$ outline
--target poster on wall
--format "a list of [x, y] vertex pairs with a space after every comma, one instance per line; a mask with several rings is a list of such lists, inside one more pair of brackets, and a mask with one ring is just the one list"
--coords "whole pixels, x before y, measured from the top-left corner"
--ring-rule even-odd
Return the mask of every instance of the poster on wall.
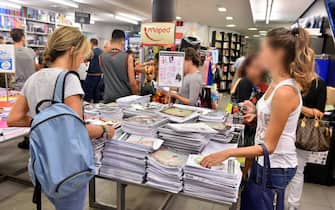
[[184, 52], [164, 51], [160, 51], [159, 54], [159, 77], [158, 86], [161, 87], [181, 87], [182, 85], [183, 78], [184, 60], [185, 54]]
[[15, 52], [14, 45], [10, 45], [2, 44], [0, 46], [0, 73], [15, 73]]
[[175, 34], [176, 28], [175, 23], [165, 22], [167, 23], [159, 22], [153, 22], [151, 23], [142, 23], [141, 26], [141, 45], [146, 46], [173, 46], [175, 43]]

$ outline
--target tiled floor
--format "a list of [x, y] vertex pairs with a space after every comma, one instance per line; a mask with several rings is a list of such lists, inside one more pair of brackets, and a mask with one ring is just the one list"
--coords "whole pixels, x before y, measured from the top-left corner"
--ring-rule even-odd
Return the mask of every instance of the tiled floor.
[[[34, 206], [31, 202], [33, 192], [33, 188], [23, 186], [12, 182], [7, 181], [0, 183], [0, 210], [33, 210]], [[305, 184], [302, 202], [301, 210], [335, 210], [335, 187], [331, 187], [309, 184]], [[164, 193], [132, 186], [128, 186], [127, 189], [126, 203], [129, 210], [156, 210], [161, 204], [165, 198], [166, 194]], [[28, 153], [16, 148], [17, 140], [9, 143], [0, 144], [0, 173], [12, 173], [25, 166], [28, 157]], [[183, 197], [174, 197], [169, 204], [167, 208], [169, 210], [225, 210], [229, 208], [224, 206]], [[99, 180], [97, 182], [97, 199], [106, 203], [112, 204], [116, 202], [115, 183], [107, 181]], [[49, 202], [44, 198], [43, 201], [43, 210], [53, 210], [53, 208]], [[20, 177], [29, 179], [26, 173]], [[94, 210], [88, 207], [87, 206], [86, 210]]]

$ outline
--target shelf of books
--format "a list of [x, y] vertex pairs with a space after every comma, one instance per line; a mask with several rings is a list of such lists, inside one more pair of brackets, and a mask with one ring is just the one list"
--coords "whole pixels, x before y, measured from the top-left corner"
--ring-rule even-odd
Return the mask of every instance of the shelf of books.
[[212, 46], [219, 50], [219, 64], [222, 68], [223, 72], [219, 89], [220, 92], [229, 92], [235, 73], [234, 64], [237, 59], [242, 56], [243, 52], [243, 48], [245, 45], [245, 39], [242, 35], [234, 33], [230, 33], [214, 31], [212, 33]]
[[0, 34], [4, 37], [6, 41], [11, 42], [10, 33], [11, 29], [16, 28], [21, 28], [25, 30], [26, 36], [27, 47], [44, 49], [47, 41], [48, 35], [54, 31], [58, 27], [63, 26], [67, 26], [80, 27], [71, 20], [69, 20], [65, 15], [54, 12], [53, 11], [36, 9], [27, 7], [23, 7], [20, 9], [14, 9], [0, 8]]

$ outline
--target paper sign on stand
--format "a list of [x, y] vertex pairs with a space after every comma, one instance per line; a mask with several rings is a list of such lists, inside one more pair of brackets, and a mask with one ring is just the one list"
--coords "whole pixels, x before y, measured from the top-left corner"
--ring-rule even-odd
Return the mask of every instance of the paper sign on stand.
[[6, 90], [7, 100], [8, 102], [8, 84], [7, 73], [15, 73], [15, 50], [14, 45], [9, 45], [1, 44], [0, 47], [0, 73], [4, 73], [5, 75]]
[[[182, 87], [183, 78], [184, 72], [184, 64], [185, 54], [184, 52], [166, 51], [160, 51], [159, 54], [159, 74], [158, 87], [169, 87], [178, 88]], [[169, 103], [170, 101], [170, 93], [169, 95]]]

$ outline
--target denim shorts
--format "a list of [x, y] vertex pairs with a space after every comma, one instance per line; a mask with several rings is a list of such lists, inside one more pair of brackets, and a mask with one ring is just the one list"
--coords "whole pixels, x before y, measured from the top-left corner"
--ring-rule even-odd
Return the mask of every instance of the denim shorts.
[[[285, 189], [291, 180], [294, 176], [296, 172], [297, 168], [272, 168], [270, 169], [271, 173], [271, 180], [267, 180], [267, 186], [271, 188], [281, 190], [285, 190]], [[262, 184], [263, 166], [259, 165], [255, 160], [254, 162], [251, 171], [249, 179], [253, 181], [258, 184]]]

